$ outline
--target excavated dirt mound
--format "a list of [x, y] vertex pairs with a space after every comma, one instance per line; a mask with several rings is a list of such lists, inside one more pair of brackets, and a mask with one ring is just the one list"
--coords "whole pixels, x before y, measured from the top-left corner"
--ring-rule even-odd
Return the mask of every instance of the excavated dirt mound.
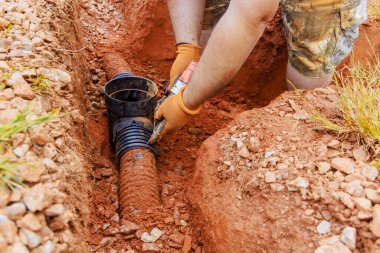
[[266, 107], [242, 113], [227, 127], [206, 140], [198, 152], [195, 174], [189, 194], [199, 225], [202, 229], [202, 238], [207, 252], [312, 252], [320, 245], [319, 252], [377, 252], [380, 248], [378, 237], [379, 215], [379, 192], [379, 172], [369, 164], [369, 153], [353, 139], [341, 142], [334, 136], [323, 131], [309, 118], [312, 107], [331, 115], [337, 115], [336, 107], [337, 95], [333, 89], [329, 88], [310, 92], [286, 93]]

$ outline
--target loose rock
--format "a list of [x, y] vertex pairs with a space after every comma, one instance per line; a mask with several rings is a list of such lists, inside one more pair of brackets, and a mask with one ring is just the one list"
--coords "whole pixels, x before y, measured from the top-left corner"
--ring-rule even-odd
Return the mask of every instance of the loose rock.
[[317, 227], [317, 232], [320, 234], [325, 234], [330, 232], [331, 226], [330, 222], [323, 220]]
[[377, 237], [380, 237], [380, 205], [375, 205], [373, 209], [373, 219], [369, 226], [370, 231]]
[[353, 161], [351, 159], [347, 158], [334, 158], [331, 163], [331, 167], [339, 171], [343, 172], [347, 174], [351, 174], [355, 172], [355, 165]]
[[354, 250], [356, 247], [356, 229], [352, 227], [348, 226], [346, 227], [345, 227], [340, 238], [341, 241], [348, 247], [352, 250]]

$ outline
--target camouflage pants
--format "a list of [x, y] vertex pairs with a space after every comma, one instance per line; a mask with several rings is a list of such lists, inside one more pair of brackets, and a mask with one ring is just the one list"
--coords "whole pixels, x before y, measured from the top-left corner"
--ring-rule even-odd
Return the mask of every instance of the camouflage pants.
[[[354, 43], [358, 36], [359, 32], [359, 25], [366, 20], [366, 0], [281, 0], [281, 4], [283, 16], [283, 23], [286, 34], [289, 54], [289, 62], [293, 67], [305, 76], [318, 78], [328, 75], [333, 72], [335, 68], [352, 50]], [[227, 7], [229, 0], [208, 0], [207, 3], [212, 2], [214, 6], [221, 6], [223, 10], [217, 10], [218, 18]], [[207, 19], [207, 4], [205, 16]], [[214, 4], [219, 1], [219, 4]]]

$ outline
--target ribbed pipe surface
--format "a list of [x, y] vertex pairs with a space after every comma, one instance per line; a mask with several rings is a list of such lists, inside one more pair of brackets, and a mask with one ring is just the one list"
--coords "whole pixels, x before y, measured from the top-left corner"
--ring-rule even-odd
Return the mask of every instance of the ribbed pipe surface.
[[126, 218], [133, 214], [145, 213], [147, 209], [156, 207], [160, 204], [159, 195], [158, 182], [156, 168], [155, 155], [148, 149], [138, 148], [140, 149], [133, 149], [124, 153], [120, 160], [120, 183], [119, 192], [122, 217]]

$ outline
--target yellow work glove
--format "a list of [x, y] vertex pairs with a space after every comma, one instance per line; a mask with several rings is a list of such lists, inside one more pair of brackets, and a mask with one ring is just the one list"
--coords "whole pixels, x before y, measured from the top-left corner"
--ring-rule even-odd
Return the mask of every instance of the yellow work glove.
[[192, 60], [199, 61], [202, 49], [201, 47], [195, 45], [189, 44], [181, 44], [177, 46], [177, 55], [175, 60], [171, 68], [170, 73], [170, 79], [169, 90], [171, 89], [177, 77], [181, 75], [182, 73], [190, 63]]
[[184, 126], [189, 120], [193, 116], [200, 112], [201, 107], [194, 110], [191, 110], [186, 107], [183, 101], [183, 92], [187, 86], [181, 87], [180, 93], [173, 95], [169, 96], [159, 107], [155, 114], [155, 119], [160, 120], [165, 119], [166, 122], [163, 130], [160, 134], [160, 138], [168, 132], [178, 129]]

